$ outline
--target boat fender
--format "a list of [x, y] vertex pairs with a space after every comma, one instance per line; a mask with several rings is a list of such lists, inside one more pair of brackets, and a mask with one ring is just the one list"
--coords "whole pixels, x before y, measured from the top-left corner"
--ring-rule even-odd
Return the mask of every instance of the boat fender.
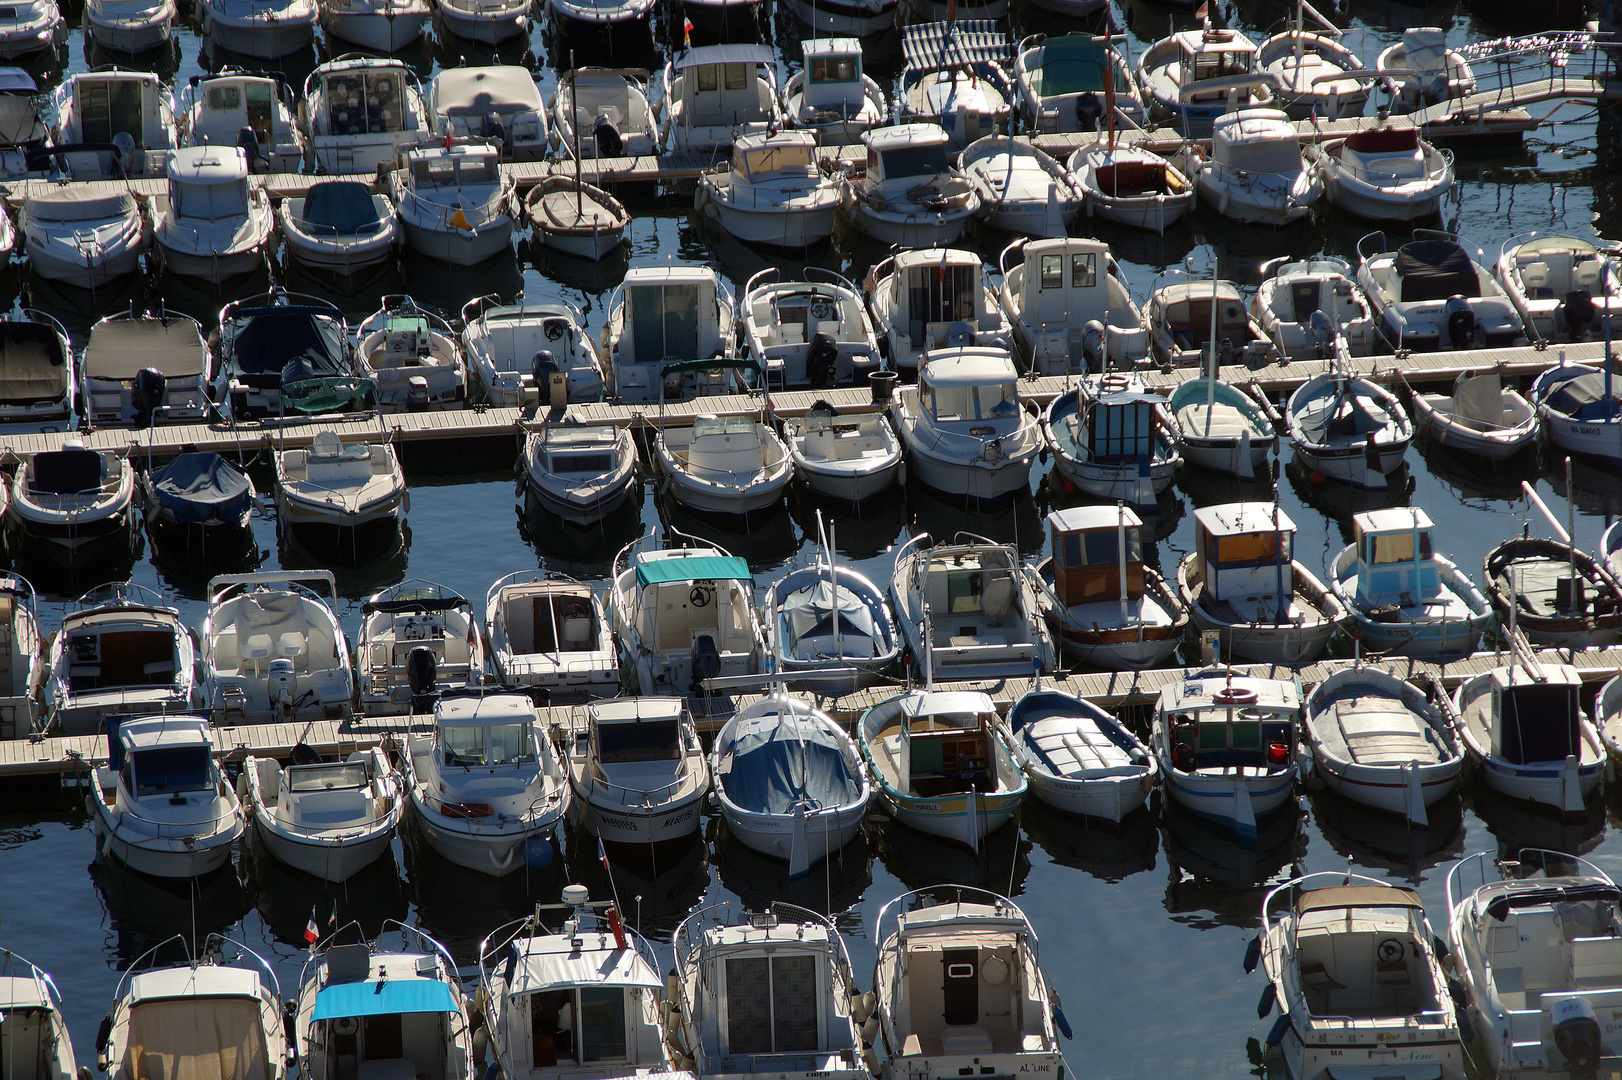
[[835, 386], [838, 355], [838, 346], [832, 337], [826, 333], [818, 332], [813, 335], [807, 347], [805, 363], [808, 382], [812, 389], [827, 389]]
[[1477, 322], [1475, 314], [1471, 309], [1467, 299], [1461, 295], [1453, 295], [1443, 304], [1448, 337], [1454, 348], [1462, 350], [1473, 343]]
[[1450, 997], [1459, 1009], [1466, 1009], [1469, 1003], [1469, 996], [1464, 986], [1456, 978], [1448, 978], [1448, 991]]
[[482, 1061], [487, 1056], [489, 1040], [489, 1031], [481, 1025], [473, 1031], [472, 1040], [473, 1053], [475, 1061]]
[[599, 157], [621, 157], [624, 151], [624, 139], [617, 127], [606, 115], [599, 115], [593, 126], [593, 136]]
[[1468, 1047], [1474, 1040], [1473, 1025], [1469, 1017], [1468, 1010], [1461, 1008], [1456, 1011], [1456, 1017], [1462, 1042]]
[[898, 484], [905, 489], [907, 482], [907, 467], [904, 460], [898, 464], [897, 478]]
[[876, 996], [870, 991], [862, 994], [850, 994], [850, 1011], [851, 1017], [857, 1024], [865, 1024], [866, 1020], [873, 1015]]
[[1269, 981], [1264, 988], [1257, 1005], [1257, 1012], [1258, 1018], [1264, 1018], [1271, 1013], [1276, 1002], [1277, 992], [1275, 984]]
[[1052, 1009], [1055, 1024], [1066, 1039], [1073, 1039], [1073, 1031], [1061, 1007], [1055, 1002]]
[[298, 1060], [298, 1043], [296, 1022], [297, 1002], [291, 999], [284, 1002], [283, 1007], [283, 1031], [286, 1044], [286, 1063], [291, 1066]]
[[1095, 319], [1087, 322], [1083, 327], [1082, 342], [1082, 354], [1090, 369], [1102, 371], [1105, 367], [1107, 330], [1103, 322]]
[[1099, 130], [1098, 126], [1104, 112], [1104, 104], [1097, 93], [1082, 93], [1075, 100], [1075, 114], [1079, 132], [1095, 132]]
[[1270, 1047], [1275, 1047], [1281, 1044], [1285, 1035], [1289, 1028], [1290, 1024], [1288, 1013], [1280, 1015], [1267, 1037], [1266, 1044]]
[[1593, 1080], [1597, 1076], [1599, 1059], [1601, 1052], [1601, 1031], [1593, 1005], [1586, 998], [1572, 997], [1558, 1000], [1550, 1008], [1550, 1020], [1556, 1046], [1566, 1059], [1573, 1080]]
[[1258, 965], [1262, 949], [1261, 939], [1259, 935], [1249, 941], [1244, 955], [1243, 970], [1248, 974], [1254, 971]]
[[1432, 935], [1432, 948], [1435, 955], [1439, 961], [1443, 962], [1447, 961], [1450, 955], [1450, 949], [1446, 942], [1438, 936]]
[[[101, 1020], [98, 1026], [95, 1045], [98, 1053], [105, 1053], [109, 1045], [111, 1032], [113, 1025], [112, 1013], [107, 1013]], [[107, 1068], [103, 1065], [103, 1071]]]

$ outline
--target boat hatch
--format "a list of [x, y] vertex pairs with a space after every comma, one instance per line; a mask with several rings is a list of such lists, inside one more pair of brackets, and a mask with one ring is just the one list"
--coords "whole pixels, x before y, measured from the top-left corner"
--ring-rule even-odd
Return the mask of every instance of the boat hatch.
[[[1116, 525], [1112, 524], [1104, 528], [1081, 531], [1052, 531], [1052, 550], [1055, 572], [1055, 588], [1060, 601], [1068, 607], [1097, 602], [1142, 599], [1145, 588], [1145, 575], [1139, 526], [1130, 523], [1125, 529], [1125, 552], [1119, 548], [1120, 538]], [[1125, 597], [1121, 593], [1123, 578], [1120, 565], [1125, 562]]]
[[1569, 757], [1583, 758], [1585, 751], [1581, 728], [1583, 716], [1578, 698], [1578, 686], [1565, 683], [1530, 683], [1508, 687], [1494, 684], [1496, 724], [1493, 729], [1493, 752], [1513, 765], [1562, 761]]
[[288, 790], [293, 793], [363, 789], [370, 783], [366, 765], [362, 762], [335, 762], [292, 766], [286, 772]]
[[818, 956], [779, 953], [775, 955], [727, 957], [724, 962], [724, 985], [727, 1053], [736, 1056], [752, 1056], [813, 1053], [820, 1049], [819, 1026], [823, 1010], [817, 1005], [826, 995], [819, 989]]
[[1437, 596], [1440, 591], [1440, 581], [1432, 547], [1432, 523], [1422, 512], [1404, 509], [1360, 514], [1355, 517], [1357, 529], [1357, 590], [1359, 603], [1369, 605], [1398, 604], [1407, 608], [1422, 599]]

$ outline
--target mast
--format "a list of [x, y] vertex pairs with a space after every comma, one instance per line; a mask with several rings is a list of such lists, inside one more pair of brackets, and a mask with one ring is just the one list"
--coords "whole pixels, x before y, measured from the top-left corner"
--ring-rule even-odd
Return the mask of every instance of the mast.
[[1128, 592], [1126, 562], [1127, 555], [1124, 501], [1118, 500], [1117, 509], [1118, 572], [1121, 616], [1123, 629], [1129, 624], [1128, 603]]
[[571, 124], [574, 136], [574, 156], [576, 168], [576, 180], [577, 226], [583, 215], [582, 165], [581, 156], [580, 127], [573, 50], [570, 50], [570, 71], [568, 75], [569, 85]]
[[1210, 359], [1209, 364], [1205, 421], [1205, 435], [1209, 437], [1211, 429], [1217, 375], [1217, 337], [1218, 321], [1217, 317], [1218, 299], [1219, 263], [1213, 252], [1213, 284], [1211, 297], [1210, 330], [1208, 345]]

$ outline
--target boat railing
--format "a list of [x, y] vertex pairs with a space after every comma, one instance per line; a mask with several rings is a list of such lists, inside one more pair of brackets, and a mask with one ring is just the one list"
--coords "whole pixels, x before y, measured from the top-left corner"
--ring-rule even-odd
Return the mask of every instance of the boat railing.
[[[1611, 882], [1610, 875], [1594, 863], [1578, 855], [1537, 847], [1522, 847], [1516, 851], [1513, 859], [1501, 859], [1492, 851], [1479, 852], [1456, 863], [1448, 872], [1445, 883], [1446, 901], [1450, 917], [1456, 914], [1461, 903], [1481, 888], [1496, 881], [1537, 880], [1526, 870], [1540, 871], [1545, 879], [1576, 874], [1591, 876], [1603, 882]], [[1551, 861], [1561, 871], [1551, 875]]]
[[[497, 186], [493, 192], [481, 201], [468, 200], [464, 206], [461, 189], [457, 191], [458, 198], [455, 204], [437, 202], [427, 198], [416, 190], [409, 188], [404, 191], [400, 200], [402, 213], [408, 204], [418, 214], [429, 221], [431, 226], [441, 231], [453, 229], [472, 230], [491, 224], [503, 216], [512, 217], [510, 178]], [[453, 219], [459, 214], [466, 224], [457, 224]]]
[[[204, 940], [200, 948], [194, 949], [191, 940], [184, 934], [178, 933], [159, 942], [137, 957], [124, 971], [115, 989], [113, 1010], [109, 1015], [110, 1020], [127, 1001], [130, 981], [140, 973], [158, 969], [158, 952], [177, 942], [187, 965], [194, 969], [207, 960], [245, 967], [251, 966], [244, 962], [249, 957], [262, 978], [268, 981], [274, 1000], [279, 1004], [282, 1000], [279, 980], [273, 967], [262, 955], [243, 943], [220, 932], [211, 932]], [[236, 949], [234, 953], [227, 953], [227, 946]], [[104, 1041], [98, 1050], [105, 1047]]]
[[[244, 225], [251, 226], [256, 217], [270, 218], [266, 228], [274, 228], [274, 221], [268, 193], [262, 188], [251, 188], [248, 193], [248, 204], [241, 219], [234, 217], [215, 219], [188, 218], [172, 213], [158, 217], [157, 227], [166, 235], [166, 242], [179, 238], [187, 239], [193, 248], [214, 251], [231, 250], [252, 239], [252, 233], [244, 237], [241, 230]], [[188, 225], [189, 220], [207, 222], [202, 226]], [[222, 246], [215, 241], [223, 235], [227, 242]], [[228, 234], [225, 230], [228, 226], [232, 229]]]
[[1308, 882], [1319, 881], [1318, 888], [1329, 888], [1334, 884], [1347, 885], [1357, 884], [1387, 887], [1388, 882], [1361, 874], [1338, 870], [1316, 872], [1293, 878], [1274, 887], [1266, 894], [1262, 907], [1262, 920], [1264, 929], [1283, 918], [1288, 911], [1275, 911], [1277, 900], [1282, 899], [1292, 902], [1299, 893], [1307, 891]]
[[[1393, 1022], [1406, 1027], [1418, 1027], [1426, 1024], [1449, 1025], [1453, 1022], [1454, 1012], [1452, 1008], [1437, 1008], [1399, 1015], [1379, 1017], [1382, 1027]], [[1347, 1029], [1369, 1025], [1370, 1017], [1355, 1017], [1343, 1014], [1323, 1015], [1313, 1013], [1307, 1018], [1311, 1027], [1330, 1027]], [[1528, 1010], [1527, 1015], [1540, 1018], [1543, 1014], [1538, 1010]], [[1527, 1038], [1537, 1037], [1535, 1032]]]
[[[327, 841], [342, 841], [349, 840], [397, 817], [401, 803], [397, 796], [392, 796], [388, 798], [389, 810], [363, 820], [342, 822], [339, 826], [297, 823], [278, 817], [275, 824], [279, 830], [302, 836], [319, 837]], [[373, 798], [374, 803], [381, 800]]]
[[[1372, 169], [1367, 162], [1342, 156], [1334, 158], [1339, 170], [1353, 177], [1375, 185], [1383, 185], [1408, 182], [1412, 177], [1387, 169]], [[1426, 164], [1425, 180], [1433, 180], [1453, 170], [1454, 156], [1450, 150], [1423, 145], [1441, 158], [1441, 166], [1433, 168]], [[1427, 153], [1427, 163], [1431, 159]]]
[[604, 802], [611, 799], [621, 807], [650, 807], [677, 795], [681, 789], [694, 783], [693, 773], [685, 771], [670, 783], [654, 788], [633, 788], [614, 783], [588, 770], [586, 780], [590, 788], [590, 797], [595, 802]]
[[[150, 835], [131, 840], [131, 845], [139, 847], [144, 840], [190, 839], [217, 829], [223, 815], [216, 808], [203, 817], [180, 819], [155, 819], [143, 813], [139, 800], [132, 800], [122, 811], [121, 820], [134, 819], [151, 831]], [[217, 786], [211, 786], [211, 790], [217, 795], [222, 790], [228, 790], [220, 780]], [[169, 806], [169, 800], [165, 798], [164, 805]]]
[[994, 462], [1005, 456], [1010, 456], [1002, 444], [1010, 440], [1019, 449], [1028, 440], [1040, 444], [1039, 422], [1021, 408], [1018, 412], [1019, 422], [1015, 429], [997, 434], [990, 420], [984, 425], [987, 429], [986, 434], [974, 434], [972, 429], [967, 433], [940, 428], [934, 423], [914, 425], [913, 438], [930, 450], [970, 460], [983, 460]]

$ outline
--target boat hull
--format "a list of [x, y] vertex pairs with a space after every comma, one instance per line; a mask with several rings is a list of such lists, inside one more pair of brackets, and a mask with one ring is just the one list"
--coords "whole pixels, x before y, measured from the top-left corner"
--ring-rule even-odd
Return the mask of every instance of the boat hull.
[[521, 36], [529, 30], [529, 20], [525, 9], [481, 15], [461, 11], [443, 2], [437, 9], [446, 29], [458, 38], [480, 44], [497, 45]]
[[431, 13], [426, 7], [393, 15], [367, 12], [336, 12], [324, 3], [321, 10], [320, 22], [327, 35], [374, 52], [387, 54], [399, 51], [422, 37]]
[[116, 247], [105, 245], [97, 246], [94, 259], [88, 260], [81, 254], [76, 258], [60, 253], [55, 245], [29, 243], [27, 247], [31, 269], [41, 277], [88, 289], [99, 288], [114, 280], [140, 270], [140, 244]]
[[261, 247], [257, 246], [237, 251], [214, 254], [201, 254], [176, 249], [165, 244], [160, 230], [158, 241], [163, 260], [170, 272], [182, 276], [196, 278], [216, 284], [257, 271], [265, 266], [265, 257]]
[[708, 188], [700, 181], [701, 207], [720, 227], [736, 239], [755, 246], [794, 252], [802, 251], [830, 240], [833, 231], [836, 206], [832, 201], [823, 207], [804, 209], [775, 208], [760, 210], [736, 206], [728, 200], [707, 194]]
[[428, 228], [402, 216], [406, 241], [412, 249], [426, 256], [460, 266], [476, 265], [510, 250], [513, 227], [510, 217], [476, 230], [468, 229], [445, 230]]
[[908, 213], [878, 211], [862, 204], [847, 212], [857, 227], [878, 242], [911, 250], [949, 245], [961, 237], [974, 211], [974, 206], [949, 211]]
[[335, 883], [344, 882], [376, 861], [388, 849], [394, 833], [395, 818], [389, 817], [387, 826], [342, 839], [320, 841], [303, 839], [274, 823], [267, 821], [268, 815], [262, 810], [255, 810], [255, 831], [261, 843], [283, 864], [323, 880]]
[[846, 0], [835, 0], [831, 3], [814, 0], [788, 0], [788, 5], [799, 21], [813, 28], [819, 36], [830, 36], [863, 38], [883, 33], [895, 27], [899, 3], [891, 0], [875, 3], [851, 3]]
[[508, 820], [504, 818], [450, 818], [423, 806], [420, 795], [413, 791], [412, 801], [413, 814], [421, 839], [448, 861], [463, 868], [495, 877], [504, 877], [525, 867], [530, 860], [532, 843], [550, 845], [565, 802], [558, 799], [550, 809], [527, 820]]
[[530, 477], [527, 482], [527, 489], [545, 511], [566, 521], [579, 525], [591, 525], [611, 514], [625, 503], [635, 487], [637, 474], [634, 469], [627, 473], [623, 483], [591, 500], [572, 497], [566, 492], [560, 493]]
[[1409, 222], [1426, 219], [1439, 214], [1442, 200], [1451, 183], [1439, 185], [1434, 193], [1418, 195], [1407, 192], [1390, 192], [1347, 175], [1338, 168], [1327, 165], [1323, 171], [1326, 199], [1340, 212], [1370, 221]]
[[795, 838], [798, 831], [806, 845], [805, 866], [810, 866], [842, 849], [861, 832], [867, 805], [813, 811], [802, 819], [777, 814], [760, 814], [742, 810], [723, 798], [722, 807], [729, 831], [744, 846], [759, 853], [788, 863], [795, 852]]
[[239, 55], [268, 60], [279, 60], [311, 46], [316, 14], [312, 7], [307, 18], [238, 20], [220, 17], [211, 6], [204, 9], [203, 29], [213, 46]]
[[1162, 759], [1165, 789], [1180, 806], [1207, 819], [1232, 828], [1245, 838], [1257, 837], [1257, 821], [1281, 807], [1292, 798], [1296, 772], [1294, 766], [1260, 775], [1238, 777], [1206, 775], [1179, 771]]
[[678, 801], [651, 805], [632, 810], [618, 804], [611, 807], [597, 805], [587, 794], [577, 791], [576, 805], [582, 821], [588, 830], [606, 842], [632, 846], [650, 846], [687, 838], [699, 829], [699, 811], [707, 788], [699, 788], [691, 795]]
[[95, 808], [94, 825], [99, 851], [132, 870], [153, 877], [176, 880], [200, 877], [220, 868], [230, 861], [235, 843], [245, 829], [240, 814], [227, 828], [211, 833], [184, 837], [171, 836], [136, 835], [121, 824], [117, 811], [99, 802]]
[[986, 836], [1011, 820], [1023, 798], [1024, 792], [954, 794], [931, 798], [922, 798], [906, 795], [881, 782], [879, 786], [882, 800], [895, 820], [917, 831], [961, 844], [977, 851]]
[[[1409, 805], [1408, 788], [1404, 777], [1405, 769], [1397, 766], [1372, 767], [1332, 758], [1317, 752], [1315, 747], [1316, 775], [1323, 780], [1329, 790], [1350, 800], [1379, 811], [1400, 817], [1407, 815]], [[1449, 796], [1456, 787], [1462, 768], [1462, 760], [1413, 767], [1424, 806], [1433, 806]]]

